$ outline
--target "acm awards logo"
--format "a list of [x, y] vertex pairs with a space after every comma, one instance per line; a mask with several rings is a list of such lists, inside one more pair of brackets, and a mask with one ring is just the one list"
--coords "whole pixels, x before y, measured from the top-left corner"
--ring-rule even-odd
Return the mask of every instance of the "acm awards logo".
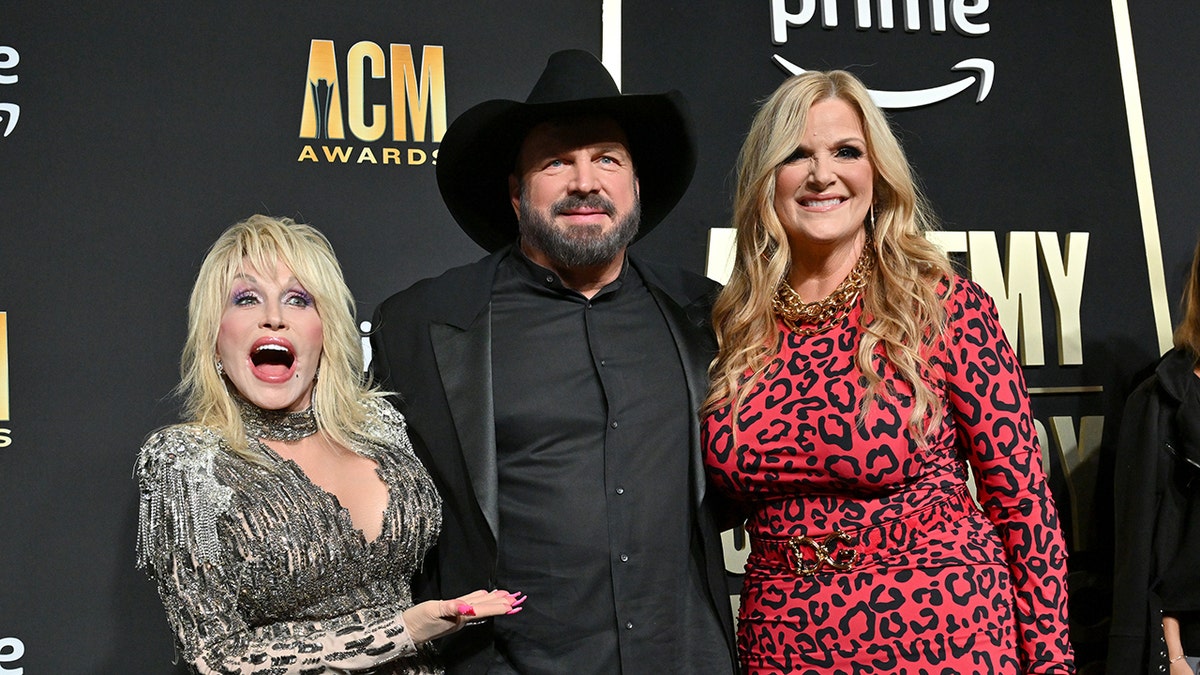
[[313, 39], [311, 43], [306, 75], [299, 138], [313, 140], [301, 148], [297, 162], [418, 166], [436, 164], [437, 150], [432, 144], [440, 142], [447, 128], [446, 87], [443, 46], [423, 46], [418, 63], [411, 44], [389, 44], [387, 50], [373, 42], [361, 41], [351, 46], [340, 61], [335, 43], [331, 40]]

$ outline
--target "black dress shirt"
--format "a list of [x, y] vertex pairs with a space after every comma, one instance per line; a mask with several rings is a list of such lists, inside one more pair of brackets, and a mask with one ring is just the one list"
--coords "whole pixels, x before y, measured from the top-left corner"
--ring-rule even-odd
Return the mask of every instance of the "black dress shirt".
[[702, 577], [692, 552], [694, 521], [688, 487], [690, 409], [680, 357], [661, 311], [637, 272], [626, 263], [619, 277], [590, 299], [564, 285], [556, 275], [515, 251], [498, 269], [492, 296], [492, 358], [497, 450], [499, 528], [497, 586], [529, 594], [523, 612], [496, 621], [497, 661], [491, 672], [550, 673], [678, 673], [682, 663], [711, 651], [714, 664], [728, 660], [725, 646], [690, 637], [720, 635], [720, 627], [704, 595]]

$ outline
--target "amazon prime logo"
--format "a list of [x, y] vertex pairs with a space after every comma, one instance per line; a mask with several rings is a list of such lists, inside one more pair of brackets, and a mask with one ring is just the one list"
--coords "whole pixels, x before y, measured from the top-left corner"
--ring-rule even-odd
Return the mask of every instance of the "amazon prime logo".
[[[979, 37], [990, 32], [990, 24], [979, 19], [988, 8], [989, 0], [894, 0], [854, 0], [854, 27], [860, 31], [876, 27], [882, 32], [896, 28], [897, 10], [894, 5], [899, 4], [905, 31], [911, 33], [920, 31], [925, 20], [931, 33], [946, 33], [951, 26], [959, 34], [970, 37]], [[919, 107], [946, 100], [970, 88], [978, 81], [978, 90], [975, 97], [976, 104], [982, 102], [989, 94], [993, 83], [995, 67], [993, 61], [983, 58], [967, 58], [954, 64], [949, 71], [972, 71], [965, 77], [920, 89], [900, 91], [870, 90], [873, 101], [883, 109], [902, 109]], [[772, 44], [781, 45], [788, 41], [788, 29], [806, 25], [819, 15], [822, 28], [831, 29], [839, 26], [838, 0], [770, 0]], [[773, 62], [787, 73], [793, 75], [805, 72], [804, 68], [777, 54], [772, 57]]]
[[0, 674], [7, 675], [21, 675], [25, 672], [23, 667], [8, 667], [2, 664], [15, 664], [23, 657], [25, 650], [24, 644], [20, 639], [13, 637], [0, 637]]
[[[16, 84], [18, 80], [18, 74], [7, 74], [18, 65], [20, 59], [18, 51], [12, 47], [0, 45], [0, 85], [9, 85]], [[20, 108], [17, 104], [0, 101], [0, 135], [7, 137], [14, 129], [19, 118]]]

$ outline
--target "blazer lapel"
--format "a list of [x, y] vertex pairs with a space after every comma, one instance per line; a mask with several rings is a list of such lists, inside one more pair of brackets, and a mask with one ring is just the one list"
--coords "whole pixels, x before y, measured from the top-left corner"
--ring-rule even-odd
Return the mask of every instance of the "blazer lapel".
[[432, 324], [429, 329], [435, 357], [462, 452], [470, 483], [474, 490], [476, 498], [494, 537], [498, 535], [497, 479], [496, 448], [490, 352], [491, 332], [489, 307], [465, 330], [450, 324]]
[[498, 538], [497, 466], [491, 358], [491, 317], [490, 302], [493, 279], [500, 262], [510, 254], [510, 247], [504, 247], [465, 269], [464, 275], [448, 287], [448, 295], [441, 299], [441, 317], [430, 322], [429, 328], [435, 363], [442, 383], [469, 484], [494, 539]]
[[699, 432], [698, 411], [707, 393], [707, 364], [712, 355], [710, 340], [703, 329], [689, 317], [688, 311], [675, 302], [667, 293], [651, 284], [647, 284], [659, 307], [673, 336], [683, 367], [684, 376], [687, 383], [689, 404], [691, 415], [690, 425], [691, 429], [690, 475], [693, 494], [698, 505], [703, 501], [706, 485], [705, 474], [699, 447]]

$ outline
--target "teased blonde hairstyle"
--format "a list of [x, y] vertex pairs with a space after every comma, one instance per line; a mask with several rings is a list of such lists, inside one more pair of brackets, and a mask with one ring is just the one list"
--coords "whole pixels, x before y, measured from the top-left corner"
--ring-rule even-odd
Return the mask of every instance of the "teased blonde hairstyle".
[[1181, 300], [1181, 308], [1183, 312], [1183, 318], [1174, 331], [1173, 340], [1175, 347], [1189, 351], [1194, 357], [1200, 357], [1200, 244], [1198, 244], [1193, 256], [1188, 277]]
[[915, 183], [911, 169], [887, 120], [858, 79], [845, 71], [809, 72], [787, 79], [766, 101], [756, 115], [739, 155], [733, 221], [736, 232], [736, 256], [731, 278], [715, 302], [713, 318], [720, 350], [710, 369], [712, 384], [704, 409], [709, 412], [731, 402], [734, 415], [780, 345], [771, 301], [780, 282], [786, 279], [792, 262], [786, 233], [773, 207], [777, 170], [796, 149], [814, 103], [839, 98], [857, 111], [863, 123], [867, 152], [874, 171], [874, 226], [872, 236], [878, 260], [864, 293], [865, 310], [864, 333], [856, 355], [857, 365], [868, 384], [859, 419], [879, 394], [881, 380], [874, 353], [881, 344], [886, 358], [915, 390], [915, 407], [907, 425], [922, 439], [941, 422], [941, 408], [931, 387], [922, 379], [928, 368], [922, 350], [940, 335], [945, 325], [945, 309], [937, 286], [952, 273], [946, 254], [926, 240], [924, 233], [934, 227], [933, 217]]
[[382, 395], [367, 388], [362, 377], [363, 356], [360, 337], [355, 322], [355, 304], [327, 238], [313, 227], [286, 219], [255, 215], [228, 228], [210, 248], [202, 264], [189, 303], [188, 334], [181, 361], [181, 381], [176, 390], [184, 397], [185, 416], [194, 422], [218, 429], [234, 452], [250, 461], [261, 463], [263, 458], [248, 443], [232, 391], [216, 369], [216, 347], [222, 315], [228, 306], [235, 277], [251, 266], [265, 274], [285, 264], [314, 300], [315, 308], [321, 319], [323, 346], [312, 404], [318, 425], [336, 442], [347, 445], [352, 436], [371, 437], [365, 427], [367, 417], [366, 400]]

